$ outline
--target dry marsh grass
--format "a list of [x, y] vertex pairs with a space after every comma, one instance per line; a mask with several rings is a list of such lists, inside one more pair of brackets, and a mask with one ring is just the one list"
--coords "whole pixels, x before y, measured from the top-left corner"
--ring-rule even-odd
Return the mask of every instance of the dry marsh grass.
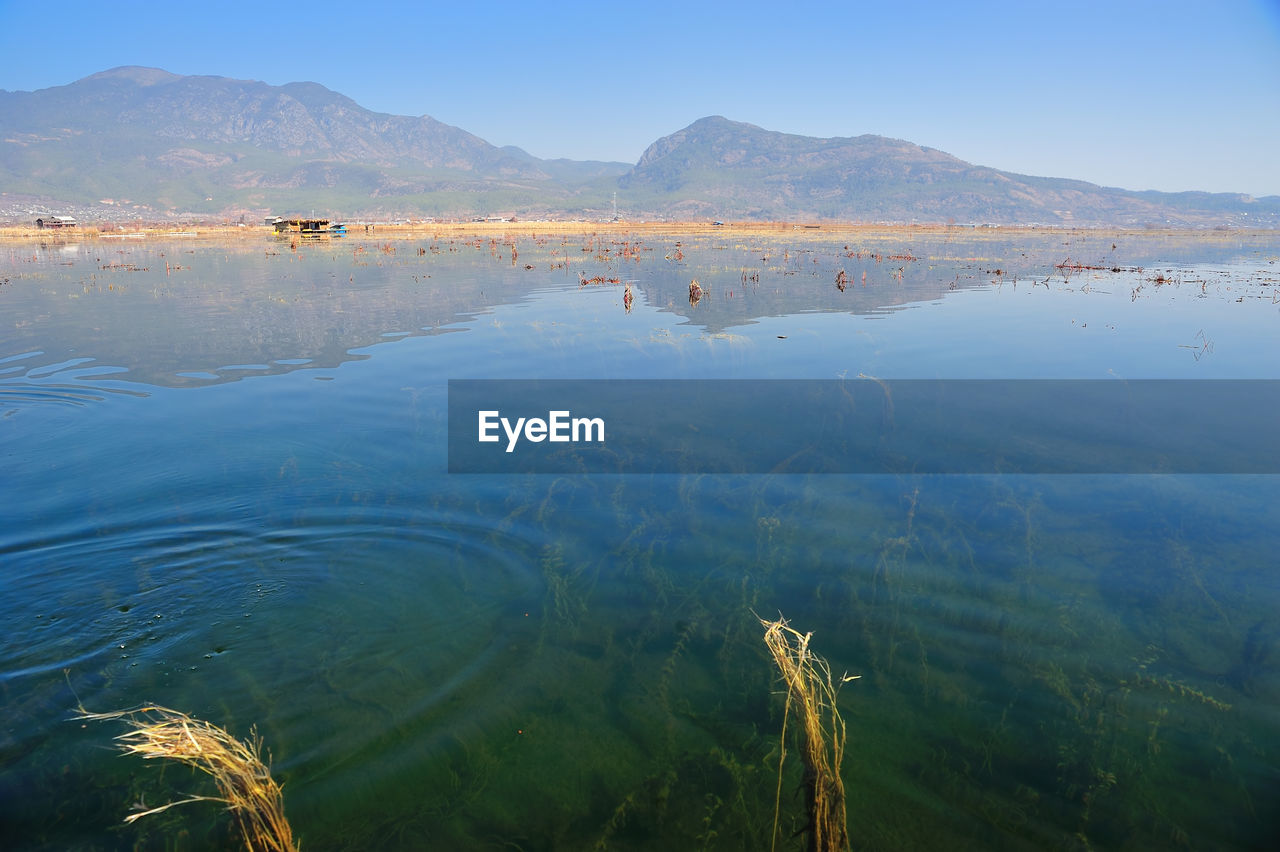
[[809, 820], [806, 848], [812, 852], [833, 852], [849, 848], [844, 787], [840, 772], [846, 741], [846, 727], [836, 705], [840, 685], [858, 677], [842, 675], [837, 682], [833, 677], [828, 663], [809, 649], [812, 633], [801, 634], [780, 616], [777, 620], [758, 619], [765, 630], [764, 641], [787, 686], [779, 764], [779, 777], [771, 848], [776, 848], [778, 820], [781, 801], [782, 770], [786, 755], [786, 728], [794, 706], [803, 727], [803, 741], [800, 748], [804, 774], [804, 787]]
[[248, 741], [237, 740], [226, 731], [209, 723], [161, 706], [144, 706], [136, 709], [106, 713], [90, 713], [82, 710], [76, 718], [82, 720], [123, 720], [131, 729], [115, 738], [124, 753], [149, 759], [160, 758], [176, 761], [202, 771], [213, 778], [219, 792], [218, 796], [195, 795], [127, 816], [126, 823], [184, 804], [199, 801], [211, 801], [223, 803], [234, 817], [247, 850], [251, 852], [297, 852], [298, 848], [283, 810], [282, 790], [261, 758], [261, 739], [252, 731]]
[[[818, 241], [845, 238], [873, 238], [896, 239], [914, 236], [963, 236], [969, 240], [997, 240], [1016, 234], [1067, 234], [1077, 238], [1091, 234], [1122, 235], [1138, 238], [1184, 238], [1204, 243], [1234, 240], [1247, 235], [1271, 235], [1275, 232], [1243, 229], [1222, 232], [1184, 229], [1150, 229], [1129, 227], [1091, 228], [1008, 226], [981, 229], [934, 224], [882, 224], [839, 222], [808, 223], [794, 222], [727, 222], [718, 226], [704, 221], [638, 222], [622, 221], [610, 222], [524, 220], [509, 222], [422, 222], [398, 224], [375, 224], [367, 234], [362, 225], [349, 225], [348, 239], [417, 239], [426, 236], [488, 237], [495, 235], [528, 236], [628, 235], [737, 236], [783, 236], [800, 241]], [[0, 242], [39, 240], [49, 242], [110, 241], [123, 237], [206, 239], [226, 242], [257, 241], [274, 236], [273, 228], [260, 225], [211, 224], [193, 225], [159, 223], [117, 226], [88, 224], [74, 229], [39, 230], [33, 225], [0, 225]]]

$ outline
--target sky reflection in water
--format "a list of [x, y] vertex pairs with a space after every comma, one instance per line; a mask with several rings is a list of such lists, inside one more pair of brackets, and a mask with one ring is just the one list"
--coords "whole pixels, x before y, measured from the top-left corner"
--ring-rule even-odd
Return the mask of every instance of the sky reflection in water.
[[[1, 254], [0, 418], [6, 500], [0, 512], [0, 633], [4, 638], [0, 846], [23, 849], [226, 844], [226, 819], [192, 804], [120, 829], [129, 802], [175, 799], [197, 782], [133, 764], [103, 748], [118, 730], [66, 723], [76, 698], [101, 711], [156, 700], [245, 733], [257, 723], [285, 783], [286, 808], [306, 848], [586, 848], [760, 847], [771, 829], [781, 701], [752, 613], [786, 613], [837, 669], [865, 675], [842, 693], [852, 743], [845, 769], [853, 834], [872, 847], [1165, 846], [1250, 847], [1274, 835], [1280, 662], [1274, 549], [1280, 502], [1273, 476], [584, 476], [470, 477], [445, 474], [446, 380], [469, 378], [1277, 378], [1277, 246], [1270, 236], [969, 232], [947, 234], [630, 234], [352, 239], [297, 245], [274, 240], [12, 243]], [[1270, 427], [1240, 412], [1239, 425], [1267, 441]], [[804, 821], [784, 795], [784, 837]]]

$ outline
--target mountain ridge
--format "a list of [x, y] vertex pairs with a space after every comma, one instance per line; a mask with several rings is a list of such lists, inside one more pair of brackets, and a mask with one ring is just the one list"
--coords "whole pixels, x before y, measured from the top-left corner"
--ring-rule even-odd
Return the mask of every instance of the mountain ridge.
[[367, 110], [350, 98], [314, 82], [279, 85], [214, 76], [184, 76], [141, 66], [120, 66], [61, 86], [30, 92], [0, 92], [0, 216], [18, 216], [4, 198], [34, 197], [121, 214], [212, 217], [304, 209], [327, 210], [339, 216], [470, 216], [498, 212], [526, 217], [601, 217], [609, 210], [615, 192], [625, 213], [634, 218], [715, 218], [1075, 225], [1280, 226], [1280, 197], [1255, 198], [1231, 193], [1131, 191], [1071, 179], [1027, 176], [966, 162], [938, 149], [878, 135], [820, 138], [785, 133], [710, 115], [651, 143], [636, 163], [538, 158], [515, 146], [500, 146], [428, 116], [401, 116]]

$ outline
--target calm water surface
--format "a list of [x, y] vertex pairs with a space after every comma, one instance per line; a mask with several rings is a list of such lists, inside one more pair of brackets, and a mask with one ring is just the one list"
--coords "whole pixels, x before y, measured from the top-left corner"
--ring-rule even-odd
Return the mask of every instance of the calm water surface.
[[[785, 614], [839, 670], [861, 675], [840, 693], [850, 735], [844, 773], [854, 845], [873, 849], [1263, 849], [1280, 833], [1280, 481], [1270, 476], [449, 476], [445, 471], [446, 380], [464, 378], [1280, 378], [1280, 241], [1275, 236], [955, 232], [949, 235], [626, 235], [358, 238], [327, 242], [73, 239], [0, 245], [0, 847], [7, 849], [217, 849], [231, 844], [229, 819], [212, 804], [190, 804], [124, 826], [129, 810], [209, 791], [203, 778], [115, 753], [116, 723], [70, 721], [78, 701], [97, 711], [157, 702], [265, 741], [303, 849], [767, 849], [772, 834], [783, 701], [755, 615]], [[789, 760], [783, 781], [780, 848], [802, 848], [801, 770]], [[1238, 428], [1273, 442], [1276, 427], [1240, 411]], [[696, 277], [707, 294], [691, 306], [687, 286]]]

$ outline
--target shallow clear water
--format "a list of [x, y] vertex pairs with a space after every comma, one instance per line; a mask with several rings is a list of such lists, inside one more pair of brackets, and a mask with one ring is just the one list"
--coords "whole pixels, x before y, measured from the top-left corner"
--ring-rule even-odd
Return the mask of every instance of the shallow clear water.
[[[452, 476], [446, 473], [446, 381], [464, 378], [1280, 378], [1280, 242], [1274, 236], [957, 232], [949, 234], [601, 235], [276, 241], [17, 242], [0, 247], [0, 848], [21, 849], [224, 848], [230, 821], [212, 804], [190, 804], [123, 826], [129, 808], [208, 791], [203, 778], [114, 753], [115, 723], [70, 721], [78, 701], [95, 711], [159, 702], [247, 735], [255, 725], [285, 786], [285, 808], [306, 849], [767, 848], [773, 824], [783, 700], [755, 615], [785, 614], [838, 670], [861, 675], [840, 693], [851, 742], [843, 769], [855, 845], [873, 848], [1258, 848], [1280, 832], [1279, 482], [1275, 476]], [[790, 759], [783, 778], [781, 848], [801, 848], [800, 770]], [[1271, 442], [1275, 426], [1239, 412], [1239, 428]], [[696, 277], [707, 294], [691, 306], [687, 286]]]

